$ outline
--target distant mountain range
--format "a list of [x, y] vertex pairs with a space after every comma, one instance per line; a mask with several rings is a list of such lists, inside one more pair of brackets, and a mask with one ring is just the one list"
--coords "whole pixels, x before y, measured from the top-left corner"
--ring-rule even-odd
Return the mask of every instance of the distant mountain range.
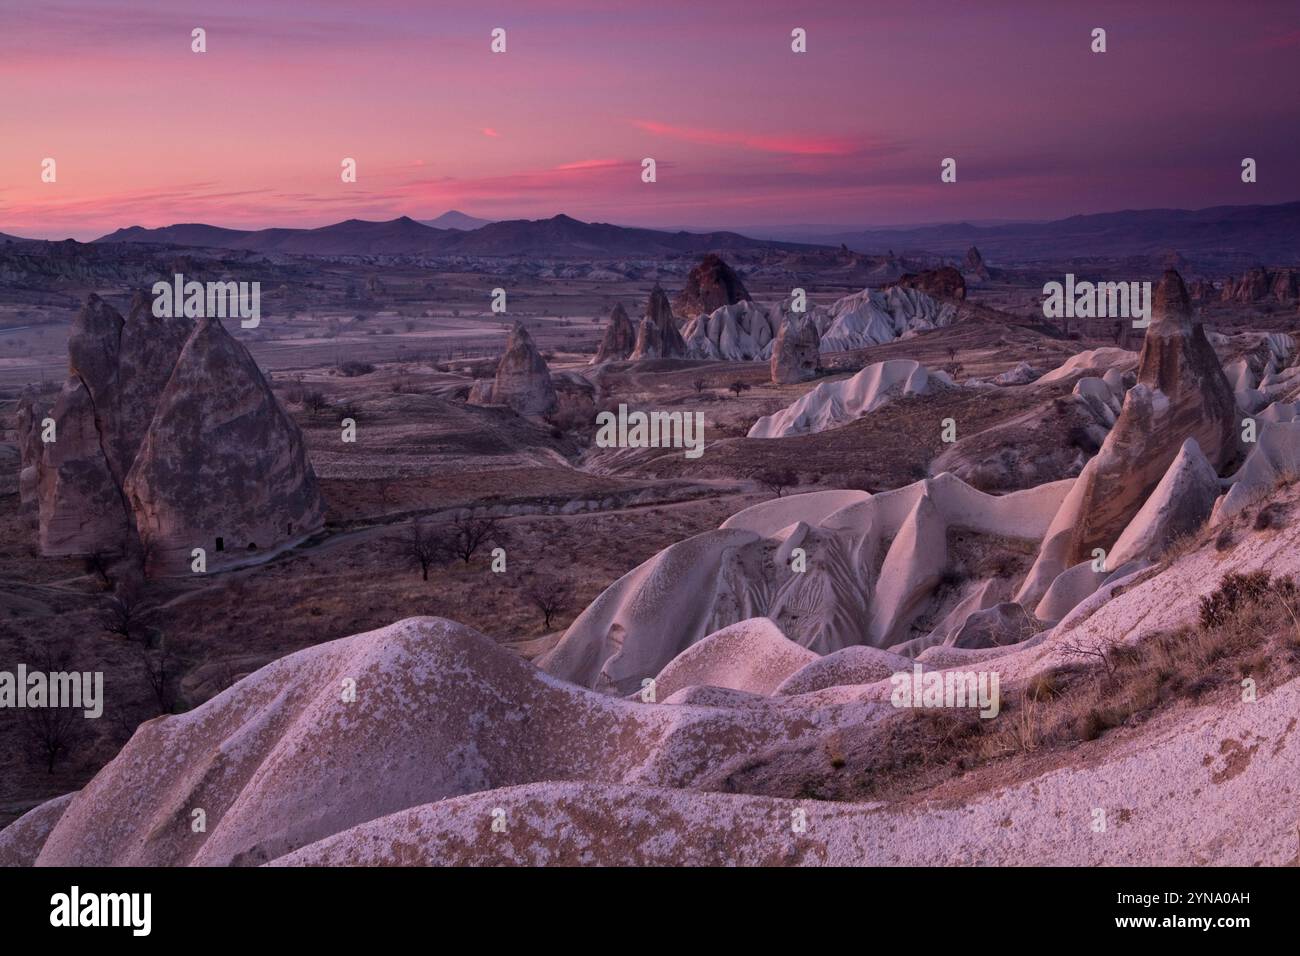
[[[240, 230], [195, 223], [149, 229], [137, 226], [121, 229], [94, 241], [98, 243], [144, 243], [316, 256], [395, 255], [567, 258], [649, 258], [710, 252], [803, 251], [843, 245], [863, 254], [927, 255], [958, 259], [974, 244], [993, 265], [1009, 265], [1093, 258], [1164, 257], [1173, 252], [1204, 268], [1300, 262], [1300, 202], [1273, 205], [1221, 206], [1198, 210], [1150, 209], [1075, 216], [1055, 221], [961, 223], [832, 231], [835, 227], [776, 227], [752, 230], [760, 239], [730, 231], [671, 231], [583, 222], [563, 214], [541, 220], [484, 221], [454, 210], [422, 223], [406, 216], [388, 221], [350, 220], [315, 229], [280, 228]], [[26, 240], [0, 234], [0, 242]]]
[[488, 223], [470, 231], [432, 227], [407, 217], [381, 222], [354, 219], [315, 229], [234, 230], [202, 224], [182, 224], [153, 229], [135, 226], [119, 230], [93, 241], [97, 243], [151, 243], [318, 256], [423, 254], [433, 256], [641, 257], [720, 251], [776, 248], [801, 249], [805, 246], [748, 238], [731, 232], [676, 233], [579, 221], [563, 214], [544, 220], [511, 220]]
[[1276, 205], [1217, 206], [1199, 210], [1149, 209], [1074, 216], [1062, 220], [979, 225], [960, 223], [909, 228], [874, 229], [798, 234], [799, 241], [836, 245], [843, 244], [856, 251], [873, 254], [921, 251], [956, 257], [975, 244], [987, 259], [1000, 263], [1097, 257], [1158, 256], [1171, 250], [1196, 261], [1300, 262], [1300, 201]]

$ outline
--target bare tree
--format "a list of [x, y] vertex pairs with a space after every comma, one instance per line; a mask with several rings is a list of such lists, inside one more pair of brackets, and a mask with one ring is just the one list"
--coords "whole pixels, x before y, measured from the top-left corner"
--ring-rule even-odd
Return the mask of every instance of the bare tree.
[[34, 761], [44, 764], [48, 774], [53, 772], [57, 761], [68, 754], [81, 738], [83, 713], [71, 707], [46, 706], [23, 709], [22, 730], [29, 755]]
[[106, 633], [131, 640], [144, 635], [147, 622], [153, 609], [139, 588], [132, 586], [124, 586], [108, 598], [99, 620], [101, 629]]
[[763, 487], [775, 494], [778, 498], [782, 497], [786, 490], [796, 485], [798, 481], [796, 473], [790, 469], [773, 468], [761, 470], [752, 475], [753, 479], [760, 483]]
[[1116, 670], [1116, 658], [1112, 652], [1115, 642], [1099, 636], [1088, 638], [1071, 638], [1064, 641], [1060, 647], [1065, 656], [1096, 662], [1104, 668], [1108, 677], [1113, 677]]
[[314, 414], [319, 414], [329, 407], [329, 401], [323, 392], [317, 389], [312, 389], [305, 392], [303, 396], [303, 404], [306, 409]]
[[[76, 708], [51, 706], [55, 702], [46, 700], [47, 706], [24, 708], [20, 722], [22, 736], [29, 757], [34, 761], [44, 765], [48, 773], [53, 773], [57, 761], [68, 754], [82, 737], [84, 713]], [[49, 674], [71, 670], [71, 653], [66, 644], [37, 644], [29, 642], [24, 655], [32, 662], [34, 670]]]
[[500, 535], [498, 520], [494, 517], [461, 516], [456, 519], [449, 528], [447, 546], [451, 553], [462, 560], [465, 564], [469, 564], [475, 553], [489, 540]]
[[439, 561], [444, 551], [443, 545], [436, 536], [430, 533], [421, 519], [415, 517], [410, 524], [408, 535], [404, 542], [404, 550], [412, 564], [419, 567], [424, 581], [428, 581], [429, 568]]
[[145, 644], [140, 647], [140, 659], [144, 680], [154, 696], [160, 714], [170, 714], [175, 707], [176, 697], [172, 687], [172, 679], [175, 661], [166, 640], [162, 635], [158, 635], [155, 648]]
[[742, 392], [751, 389], [750, 384], [737, 380], [729, 384], [728, 389], [733, 392], [737, 399], [739, 398]]
[[573, 593], [568, 585], [549, 579], [533, 581], [527, 588], [526, 593], [530, 601], [543, 615], [543, 628], [549, 631], [553, 618], [569, 608]]
[[708, 385], [703, 378], [696, 378], [692, 384], [697, 393], [702, 393]]

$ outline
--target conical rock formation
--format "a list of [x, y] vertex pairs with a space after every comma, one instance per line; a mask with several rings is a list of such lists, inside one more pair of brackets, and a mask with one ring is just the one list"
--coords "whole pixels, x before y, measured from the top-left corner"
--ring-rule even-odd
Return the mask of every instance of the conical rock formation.
[[679, 331], [666, 294], [661, 287], [656, 285], [650, 295], [644, 316], [639, 326], [634, 350], [630, 358], [636, 360], [658, 358], [676, 358], [686, 355], [686, 345]]
[[1085, 466], [1052, 525], [1035, 564], [1016, 598], [1030, 607], [1037, 603], [1057, 574], [1082, 561], [1092, 559], [1094, 548], [1110, 553], [1121, 534], [1170, 468], [1188, 438], [1194, 439], [1212, 468], [1219, 472], [1240, 456], [1238, 410], [1231, 388], [1201, 324], [1192, 320], [1188, 294], [1177, 272], [1167, 271], [1155, 291], [1151, 319], [1140, 354], [1137, 384], [1127, 391], [1120, 415], [1097, 455]]
[[704, 256], [688, 275], [686, 286], [673, 303], [676, 313], [689, 318], [704, 313], [710, 313], [722, 307], [750, 299], [750, 295], [737, 274], [720, 256], [711, 253]]
[[498, 366], [492, 392], [493, 403], [508, 405], [521, 415], [545, 415], [556, 408], [558, 399], [546, 361], [539, 352], [526, 328], [517, 321], [509, 334], [506, 350]]
[[626, 360], [632, 353], [636, 344], [636, 333], [626, 311], [621, 303], [617, 303], [611, 311], [608, 324], [605, 333], [592, 364], [605, 362]]
[[324, 508], [300, 431], [280, 406], [252, 356], [214, 319], [203, 319], [186, 344], [159, 401], [157, 411], [125, 484], [140, 534], [163, 556], [179, 551], [183, 559], [196, 546], [208, 551], [259, 550], [318, 528], [323, 522]]

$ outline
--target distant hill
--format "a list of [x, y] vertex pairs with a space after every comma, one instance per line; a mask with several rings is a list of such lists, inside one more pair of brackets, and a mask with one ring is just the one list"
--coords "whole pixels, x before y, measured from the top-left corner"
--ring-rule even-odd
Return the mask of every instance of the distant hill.
[[670, 232], [618, 226], [606, 223], [587, 223], [562, 214], [545, 220], [510, 220], [495, 222], [469, 233], [460, 234], [449, 244], [448, 251], [454, 254], [489, 256], [524, 255], [590, 257], [648, 256], [699, 253], [712, 250], [753, 250], [767, 248], [803, 249], [799, 245], [752, 239], [732, 232], [689, 233], [684, 231]]
[[[961, 258], [973, 244], [995, 265], [1092, 258], [1161, 257], [1174, 250], [1197, 264], [1234, 269], [1255, 264], [1300, 262], [1300, 202], [1274, 205], [1222, 206], [1199, 210], [1150, 209], [1075, 216], [1048, 222], [953, 224], [855, 230], [800, 236], [800, 243], [747, 237], [730, 231], [695, 232], [655, 230], [581, 221], [563, 214], [540, 220], [503, 220], [468, 228], [441, 228], [405, 217], [383, 222], [351, 220], [315, 229], [232, 230], [203, 224], [181, 224], [155, 229], [129, 227], [103, 237], [95, 242], [141, 242], [317, 256], [420, 254], [434, 256], [626, 258], [769, 250], [808, 252], [816, 246], [840, 246], [871, 255], [926, 253]], [[457, 212], [448, 212], [431, 223], [482, 222]]]
[[891, 249], [898, 253], [915, 250], [957, 256], [976, 244], [987, 259], [1000, 263], [1094, 257], [1156, 256], [1171, 250], [1201, 261], [1300, 262], [1300, 201], [1275, 205], [1221, 206], [1197, 210], [1158, 209], [1125, 211], [1077, 216], [1048, 222], [981, 225], [960, 223], [909, 228], [873, 229], [802, 237], [807, 241], [847, 246], [855, 251], [877, 254]]
[[94, 241], [98, 243], [121, 242], [139, 242], [305, 255], [337, 256], [342, 255], [406, 254], [434, 252], [440, 240], [453, 233], [423, 225], [408, 217], [379, 222], [354, 219], [315, 229], [274, 228], [254, 231], [228, 229], [202, 224], [181, 224], [153, 229], [135, 226], [119, 230]]
[[471, 231], [482, 227], [494, 221], [471, 216], [456, 210], [451, 210], [431, 220], [420, 220], [420, 224], [439, 229], [453, 229], [463, 231]]
[[775, 248], [801, 249], [805, 246], [752, 239], [731, 232], [677, 233], [582, 222], [562, 214], [545, 220], [512, 220], [489, 223], [472, 231], [434, 228], [406, 217], [384, 222], [351, 220], [312, 230], [279, 228], [251, 231], [226, 229], [203, 224], [181, 224], [153, 229], [129, 227], [99, 238], [95, 243], [151, 243], [320, 256], [404, 254], [487, 256], [602, 257], [655, 256], [731, 250]]

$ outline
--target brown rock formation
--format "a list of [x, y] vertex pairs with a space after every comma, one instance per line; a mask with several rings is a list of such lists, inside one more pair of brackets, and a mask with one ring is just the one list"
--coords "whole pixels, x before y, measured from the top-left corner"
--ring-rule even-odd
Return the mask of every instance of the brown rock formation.
[[82, 379], [74, 375], [65, 384], [50, 415], [55, 420], [55, 440], [43, 446], [41, 463], [38, 470], [39, 542], [42, 553], [49, 555], [85, 554], [95, 551], [125, 551], [131, 539], [132, 530], [122, 494], [110, 468], [104, 449], [103, 438], [97, 425], [95, 404], [90, 391]]
[[945, 266], [937, 269], [905, 274], [895, 282], [888, 284], [885, 288], [895, 285], [919, 290], [933, 297], [964, 300], [966, 293], [966, 286], [962, 274], [955, 267]]
[[195, 546], [208, 552], [260, 550], [307, 533], [323, 524], [324, 508], [300, 431], [281, 407], [253, 358], [214, 318], [202, 319], [184, 346], [160, 399], [152, 422], [124, 485], [140, 534], [173, 567], [178, 556], [184, 563]]
[[661, 287], [656, 285], [650, 295], [644, 316], [638, 328], [637, 338], [631, 360], [680, 357], [686, 354], [686, 346], [677, 325], [666, 295]]
[[1137, 384], [1127, 392], [1123, 409], [1100, 452], [1085, 468], [1078, 481], [1087, 488], [1069, 551], [1071, 563], [1089, 558], [1094, 547], [1109, 549], [1173, 462], [1186, 439], [1194, 438], [1211, 464], [1220, 471], [1240, 455], [1238, 411], [1234, 395], [1200, 322], [1193, 322], [1187, 292], [1177, 272], [1167, 270], [1154, 293], [1151, 324], [1146, 332], [1139, 360]]
[[509, 335], [506, 350], [498, 366], [492, 392], [493, 403], [508, 405], [521, 415], [545, 415], [555, 408], [557, 400], [549, 369], [524, 326], [516, 321]]
[[[240, 542], [264, 548], [314, 531], [323, 522], [323, 508], [298, 430], [279, 406], [251, 356], [213, 320], [196, 327], [190, 319], [154, 317], [149, 296], [137, 295], [126, 319], [93, 294], [75, 319], [69, 341], [70, 375], [50, 414], [55, 421], [56, 440], [41, 447], [36, 479], [42, 552], [61, 555], [127, 551], [142, 533], [165, 548], [207, 547], [224, 534], [219, 523], [229, 521], [236, 534], [252, 528], [261, 536]], [[175, 560], [158, 563], [155, 570], [180, 570]], [[284, 489], [292, 481], [298, 482], [297, 504]], [[214, 487], [223, 489], [222, 498], [209, 500], [203, 496]], [[182, 452], [176, 448], [181, 434], [194, 435]], [[242, 419], [233, 430], [225, 423], [231, 416]], [[249, 391], [263, 395], [259, 404], [248, 400]]]
[[1271, 290], [1273, 296], [1280, 304], [1289, 304], [1295, 302], [1298, 296], [1298, 283], [1297, 276], [1294, 270], [1280, 270], [1273, 278]]
[[592, 364], [597, 364], [602, 362], [626, 360], [632, 353], [636, 345], [636, 333], [622, 304], [618, 303], [612, 309], [604, 336]]
[[820, 338], [814, 321], [807, 317], [790, 315], [781, 322], [773, 347], [770, 365], [772, 383], [789, 384], [801, 382], [815, 377], [820, 357]]
[[1139, 360], [1137, 383], [1127, 391], [1120, 415], [1096, 456], [1087, 463], [1048, 531], [1037, 560], [1017, 598], [1026, 604], [1035, 603], [1059, 572], [1091, 558], [1095, 547], [1109, 552], [1165, 474], [1188, 438], [1194, 438], [1208, 461], [1220, 474], [1240, 456], [1239, 414], [1234, 395], [1200, 323], [1193, 320], [1186, 288], [1176, 271], [1167, 271], [1154, 291], [1151, 324], [1147, 327]]
[[1252, 303], [1264, 300], [1270, 292], [1271, 280], [1267, 271], [1262, 267], [1255, 267], [1246, 272], [1234, 288], [1234, 299], [1241, 303]]
[[977, 247], [973, 246], [968, 250], [961, 268], [961, 272], [975, 275], [980, 278], [985, 279], [989, 277], [989, 271], [984, 262], [982, 256]]
[[721, 307], [751, 298], [737, 274], [722, 258], [715, 254], [711, 253], [704, 256], [688, 275], [686, 286], [673, 303], [676, 313], [687, 319], [702, 313], [710, 313]]
[[19, 483], [20, 505], [35, 503], [38, 497], [38, 475], [42, 449], [41, 435], [42, 421], [50, 412], [47, 400], [28, 387], [20, 396], [16, 417], [16, 426], [20, 460], [20, 472]]

